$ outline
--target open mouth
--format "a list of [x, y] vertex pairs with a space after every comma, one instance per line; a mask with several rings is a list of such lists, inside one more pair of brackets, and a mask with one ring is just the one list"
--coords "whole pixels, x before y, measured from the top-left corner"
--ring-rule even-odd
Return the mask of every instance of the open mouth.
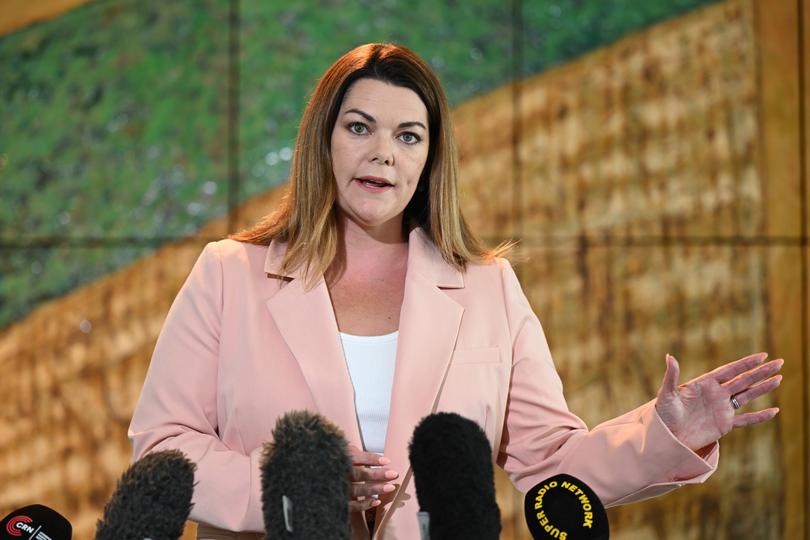
[[383, 179], [371, 178], [367, 178], [355, 178], [359, 183], [366, 187], [380, 189], [389, 187], [393, 187], [393, 184]]

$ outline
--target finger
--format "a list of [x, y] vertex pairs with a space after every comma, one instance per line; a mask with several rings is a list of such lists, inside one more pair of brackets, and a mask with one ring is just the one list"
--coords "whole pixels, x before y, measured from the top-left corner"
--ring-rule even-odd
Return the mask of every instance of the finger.
[[386, 464], [390, 463], [390, 459], [384, 457], [383, 455], [372, 452], [367, 452], [362, 450], [355, 445], [349, 443], [348, 449], [352, 459], [365, 464], [375, 465], [380, 464]]
[[363, 472], [365, 476], [364, 481], [380, 482], [386, 482], [398, 478], [398, 473], [392, 469], [386, 468], [366, 468]]
[[738, 375], [752, 369], [758, 365], [763, 363], [767, 357], [767, 353], [761, 352], [740, 359], [726, 364], [711, 371], [707, 375], [722, 384], [732, 379]]
[[361, 512], [377, 506], [382, 503], [377, 499], [365, 499], [361, 501], [349, 501], [349, 512]]
[[782, 375], [776, 375], [766, 380], [761, 383], [751, 387], [744, 391], [735, 395], [736, 398], [741, 407], [744, 406], [751, 401], [777, 388], [780, 384], [782, 380]]
[[358, 499], [367, 498], [372, 496], [378, 494], [377, 484], [352, 483], [350, 491], [350, 499]]
[[390, 464], [390, 459], [376, 453], [359, 451], [358, 453], [351, 455], [353, 464], [354, 465], [381, 466]]
[[361, 466], [353, 466], [351, 470], [350, 477], [351, 482], [362, 482], [370, 480], [373, 475], [372, 470], [367, 467]]
[[353, 466], [350, 472], [350, 481], [355, 482], [360, 482], [365, 481], [366, 477], [366, 472], [365, 474], [366, 469], [363, 467], [357, 467]]
[[679, 364], [676, 358], [670, 354], [666, 354], [666, 369], [659, 394], [659, 395], [676, 392], [679, 378]]
[[351, 484], [350, 499], [359, 499], [376, 495], [380, 495], [393, 492], [396, 488], [396, 485], [388, 483], [386, 484], [370, 484]]
[[350, 478], [353, 482], [370, 481], [384, 482], [395, 479], [399, 476], [397, 472], [387, 468], [375, 468], [361, 467], [352, 467]]
[[737, 394], [770, 377], [779, 372], [784, 363], [784, 359], [776, 359], [762, 365], [746, 372], [734, 378], [724, 385], [731, 394]]
[[769, 420], [776, 416], [779, 411], [779, 407], [773, 407], [765, 410], [754, 412], [737, 415], [734, 417], [733, 428], [744, 427], [764, 422]]

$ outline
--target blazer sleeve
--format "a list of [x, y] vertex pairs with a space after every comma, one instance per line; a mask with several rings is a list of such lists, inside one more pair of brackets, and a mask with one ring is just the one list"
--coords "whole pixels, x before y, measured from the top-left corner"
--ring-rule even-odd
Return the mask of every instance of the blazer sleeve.
[[248, 455], [228, 448], [218, 437], [217, 390], [220, 327], [223, 301], [222, 267], [217, 243], [209, 243], [199, 257], [172, 305], [158, 339], [141, 393], [128, 432], [133, 448], [133, 462], [150, 452], [176, 448], [197, 464], [191, 518], [232, 531], [262, 531], [259, 461], [261, 456], [261, 446]]
[[524, 493], [543, 480], [558, 473], [567, 473], [582, 480], [594, 490], [607, 507], [637, 501], [663, 494], [685, 483], [702, 483], [716, 468], [719, 457], [719, 444], [715, 444], [704, 459], [678, 441], [659, 417], [653, 400], [628, 413], [600, 424], [591, 430], [575, 415], [569, 411], [563, 393], [562, 383], [555, 369], [541, 324], [531, 308], [509, 263], [500, 259], [507, 319], [512, 343], [511, 381], [504, 422], [504, 429], [497, 461], [520, 491]]

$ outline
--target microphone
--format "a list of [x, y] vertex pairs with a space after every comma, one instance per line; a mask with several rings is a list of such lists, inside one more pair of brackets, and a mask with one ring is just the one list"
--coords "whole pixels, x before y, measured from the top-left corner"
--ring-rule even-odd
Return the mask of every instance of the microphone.
[[0, 538], [4, 539], [59, 540], [72, 540], [72, 526], [66, 518], [54, 510], [46, 506], [38, 504], [33, 504], [15, 510], [6, 516], [0, 523]]
[[278, 419], [272, 434], [273, 440], [264, 445], [261, 467], [262, 507], [267, 538], [297, 540], [349, 540], [351, 532], [349, 512], [351, 460], [347, 442], [339, 428], [321, 415], [304, 410], [289, 412]]
[[581, 480], [566, 474], [558, 474], [539, 483], [526, 493], [524, 501], [524, 512], [527, 524], [534, 539], [581, 540], [607, 540], [609, 536], [608, 518], [604, 507], [595, 492]]
[[195, 464], [190, 461], [178, 450], [167, 450], [148, 454], [130, 466], [120, 479], [114, 492], [104, 509], [103, 517], [97, 523], [96, 540], [176, 540], [181, 537], [192, 506]]
[[415, 429], [409, 447], [409, 453], [420, 511], [418, 516], [422, 540], [446, 540], [459, 539], [498, 540], [501, 531], [500, 512], [496, 502], [491, 448], [484, 432], [476, 423], [455, 413], [437, 413], [426, 416]]

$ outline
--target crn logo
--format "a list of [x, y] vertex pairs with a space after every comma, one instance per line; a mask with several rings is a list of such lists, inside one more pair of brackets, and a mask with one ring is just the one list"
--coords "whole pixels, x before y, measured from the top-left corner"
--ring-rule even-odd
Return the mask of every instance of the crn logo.
[[15, 537], [22, 537], [22, 532], [33, 533], [35, 528], [28, 524], [33, 522], [33, 519], [24, 515], [19, 516], [16, 516], [8, 521], [6, 527], [6, 532]]

